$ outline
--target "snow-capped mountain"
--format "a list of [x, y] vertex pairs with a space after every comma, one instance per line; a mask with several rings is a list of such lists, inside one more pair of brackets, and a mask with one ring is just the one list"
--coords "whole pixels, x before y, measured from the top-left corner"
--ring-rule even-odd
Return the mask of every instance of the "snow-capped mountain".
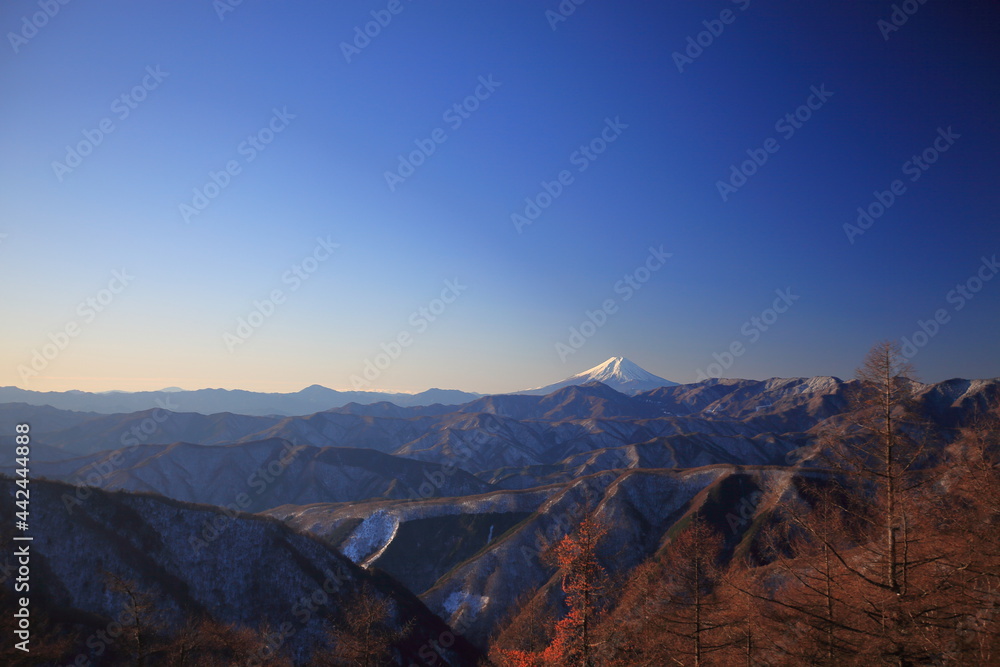
[[667, 386], [677, 386], [678, 384], [650, 373], [624, 357], [618, 356], [610, 358], [601, 364], [556, 383], [519, 392], [523, 394], [544, 395], [565, 387], [593, 382], [600, 382], [622, 393], [631, 395]]

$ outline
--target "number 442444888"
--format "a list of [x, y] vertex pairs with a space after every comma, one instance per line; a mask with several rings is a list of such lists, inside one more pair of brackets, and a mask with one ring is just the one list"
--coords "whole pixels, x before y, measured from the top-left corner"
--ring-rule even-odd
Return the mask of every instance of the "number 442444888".
[[17, 520], [16, 527], [22, 531], [28, 531], [29, 501], [28, 479], [30, 451], [30, 426], [26, 424], [17, 424], [16, 429], [15, 443], [16, 465], [16, 483], [18, 487], [15, 494], [18, 511], [16, 513]]

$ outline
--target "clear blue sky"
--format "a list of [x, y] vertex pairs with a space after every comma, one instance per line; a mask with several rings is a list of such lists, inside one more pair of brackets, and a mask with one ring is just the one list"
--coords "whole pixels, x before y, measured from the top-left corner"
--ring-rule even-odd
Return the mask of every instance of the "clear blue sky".
[[[546, 384], [621, 354], [660, 376], [687, 383], [735, 344], [744, 351], [721, 374], [730, 377], [849, 375], [876, 339], [909, 337], [938, 312], [942, 321], [913, 358], [922, 379], [1000, 376], [1000, 278], [976, 284], [982, 257], [999, 253], [1000, 9], [995, 3], [928, 1], [885, 39], [878, 22], [892, 19], [892, 2], [585, 2], [563, 21], [552, 20], [558, 1], [244, 2], [220, 14], [224, 2], [68, 2], [49, 18], [35, 1], [11, 0], [0, 11], [0, 81], [0, 328], [0, 383], [45, 391], [222, 387], [291, 392], [313, 383], [346, 390], [372, 361], [367, 388], [414, 391], [434, 386], [495, 393]], [[898, 178], [906, 190], [851, 244], [844, 227]], [[532, 223], [518, 228], [511, 219], [565, 170], [568, 183]], [[749, 152], [768, 159], [724, 202], [718, 186]], [[916, 181], [903, 164], [934, 145], [939, 128], [954, 133]], [[406, 178], [386, 180], [418, 143], [435, 148]], [[611, 313], [573, 348], [570, 333], [611, 300]], [[344, 52], [374, 12], [388, 23], [361, 48]], [[678, 57], [705, 28], [702, 51], [678, 68]], [[408, 343], [390, 363], [376, 355], [400, 336]], [[774, 318], [775, 289], [800, 297]], [[203, 204], [193, 194], [213, 181], [229, 182]], [[775, 123], [811, 101], [798, 128]], [[282, 300], [262, 316], [250, 313], [277, 289]], [[948, 293], [973, 278], [971, 301]], [[627, 275], [648, 279], [637, 291], [620, 282]], [[593, 141], [599, 155], [575, 153]], [[80, 162], [66, 155], [83, 142]], [[668, 260], [648, 259], [661, 245]], [[241, 332], [240, 317], [259, 324]]]

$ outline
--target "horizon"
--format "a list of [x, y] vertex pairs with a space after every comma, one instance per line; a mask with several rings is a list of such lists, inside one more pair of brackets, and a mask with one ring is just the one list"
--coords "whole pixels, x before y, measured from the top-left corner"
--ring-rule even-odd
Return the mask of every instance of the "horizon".
[[[245, 391], [256, 393], [296, 394], [311, 388], [316, 387], [342, 393], [350, 392], [413, 395], [431, 391], [459, 391], [483, 396], [513, 394], [546, 387], [588, 372], [616, 359], [622, 359], [637, 365], [641, 371], [651, 372], [640, 364], [637, 364], [628, 357], [615, 355], [596, 365], [565, 377], [538, 386], [498, 392], [484, 392], [474, 389], [458, 387], [439, 387], [435, 386], [411, 391], [399, 391], [391, 389], [372, 390], [330, 387], [317, 383], [313, 383], [296, 390], [282, 391], [251, 390], [241, 387], [232, 387], [210, 386], [194, 388], [188, 388], [172, 386], [153, 389], [130, 390], [126, 389], [115, 389], [96, 391], [89, 391], [77, 389], [61, 390], [46, 390], [53, 392], [63, 392], [76, 391], [97, 394], [120, 393], [167, 393], [211, 390], [234, 391]], [[802, 375], [788, 376], [774, 376], [758, 378], [729, 377], [725, 376], [705, 378], [710, 380], [731, 381], [765, 381], [779, 379], [796, 379], [822, 377], [829, 377], [843, 381], [854, 380], [853, 373], [846, 376], [830, 374], [807, 376]], [[915, 380], [927, 385], [954, 380], [972, 381], [1000, 379], [1000, 377], [963, 377], [955, 376], [933, 380], [923, 378], [916, 374]], [[29, 391], [40, 391], [14, 385], [9, 386], [14, 388]], [[679, 385], [696, 384], [698, 380], [691, 382], [678, 382]], [[661, 378], [672, 382], [669, 378]], [[594, 379], [590, 382], [600, 382]]]
[[10, 92], [0, 104], [8, 119], [0, 174], [0, 298], [4, 344], [0, 350], [0, 385], [39, 391], [157, 391], [170, 386], [290, 393], [315, 384], [339, 391], [418, 393], [432, 387], [498, 395], [544, 386], [625, 351], [648, 372], [685, 385], [699, 378], [851, 377], [872, 344], [883, 339], [901, 342], [921, 381], [1000, 377], [1000, 245], [996, 235], [1000, 94], [1000, 7], [995, 3], [916, 3], [914, 12], [895, 17], [892, 3], [764, 3], [736, 0], [705, 4], [506, 2], [364, 3], [70, 3], [40, 15], [37, 0], [16, 0], [0, 12], [7, 39], [0, 74]]

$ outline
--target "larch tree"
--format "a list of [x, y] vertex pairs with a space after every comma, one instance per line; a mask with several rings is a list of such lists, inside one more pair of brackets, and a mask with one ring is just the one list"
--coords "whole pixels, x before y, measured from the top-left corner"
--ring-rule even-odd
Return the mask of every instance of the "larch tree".
[[108, 590], [122, 599], [122, 610], [118, 617], [123, 630], [119, 642], [122, 652], [127, 654], [130, 664], [139, 667], [147, 664], [158, 650], [162, 634], [167, 627], [162, 621], [156, 605], [154, 596], [136, 582], [109, 571], [105, 571], [104, 576]]
[[721, 580], [720, 561], [723, 541], [721, 536], [696, 514], [691, 516], [661, 552], [635, 569], [613, 611], [607, 615], [600, 628], [602, 665], [627, 666], [695, 665], [699, 666], [712, 664], [711, 654], [733, 644], [736, 638], [722, 631], [731, 619], [726, 617], [717, 589]]
[[722, 578], [722, 585], [715, 587], [720, 604], [721, 646], [717, 655], [719, 664], [750, 666], [764, 663], [762, 656], [772, 649], [776, 636], [780, 630], [771, 623], [768, 614], [768, 597], [764, 570], [743, 559], [733, 559]]
[[947, 564], [959, 580], [957, 605], [963, 615], [948, 643], [944, 655], [952, 660], [969, 664], [1000, 664], [1000, 543], [997, 538], [1000, 533], [1000, 406], [974, 424], [963, 429], [959, 436], [948, 448], [941, 488], [947, 492], [948, 503], [943, 527], [950, 549]]
[[[818, 504], [839, 510], [851, 532], [846, 541], [833, 534], [826, 537], [813, 529], [810, 535], [844, 572], [840, 585], [845, 635], [859, 649], [858, 658], [901, 665], [930, 658], [934, 650], [933, 633], [925, 632], [950, 613], [941, 606], [940, 595], [949, 584], [940, 580], [937, 566], [944, 556], [932, 537], [935, 532], [923, 510], [927, 487], [934, 481], [927, 459], [936, 435], [916, 410], [914, 370], [895, 342], [885, 340], [872, 347], [858, 371], [848, 411], [839, 427], [830, 430], [822, 439], [831, 467], [831, 479], [838, 489]], [[831, 619], [826, 619], [832, 632], [838, 625]]]
[[[522, 644], [516, 648], [499, 648], [492, 653], [494, 660], [505, 667], [593, 667], [597, 664], [597, 636], [595, 632], [603, 606], [607, 576], [597, 557], [597, 548], [607, 529], [593, 518], [585, 518], [573, 532], [565, 536], [543, 555], [544, 560], [557, 567], [561, 577], [567, 612], [551, 629], [551, 640], [540, 652]], [[514, 619], [505, 631], [505, 635], [520, 628], [525, 628], [525, 622], [545, 617], [542, 600], [536, 596], [525, 609], [525, 613]], [[501, 643], [510, 643], [508, 638]]]
[[857, 625], [857, 617], [851, 602], [854, 589], [840, 554], [847, 554], [853, 546], [864, 540], [864, 534], [850, 526], [850, 518], [860, 512], [850, 508], [854, 499], [836, 486], [816, 486], [800, 482], [798, 491], [780, 505], [778, 520], [766, 532], [763, 541], [773, 593], [756, 592], [748, 588], [742, 590], [767, 606], [772, 625], [781, 628], [771, 639], [778, 654], [802, 663], [836, 665], [855, 655], [866, 634]]
[[873, 347], [856, 373], [859, 386], [851, 414], [851, 422], [858, 430], [858, 438], [844, 438], [843, 443], [851, 469], [872, 485], [880, 502], [879, 511], [874, 520], [884, 533], [884, 551], [881, 555], [885, 571], [878, 584], [892, 593], [901, 594], [906, 586], [906, 565], [904, 561], [909, 517], [904, 498], [916, 482], [912, 473], [925, 449], [909, 428], [918, 422], [912, 411], [914, 371], [912, 365], [902, 356], [898, 343], [883, 341]]
[[594, 632], [602, 605], [607, 574], [597, 559], [597, 546], [608, 530], [592, 517], [583, 520], [575, 531], [558, 542], [549, 557], [561, 570], [563, 579], [562, 584], [569, 612], [555, 626], [553, 643], [543, 652], [543, 662], [547, 665], [590, 667], [595, 665], [595, 641]]
[[326, 657], [316, 659], [321, 664], [334, 665], [338, 667], [379, 667], [393, 662], [396, 644], [408, 635], [412, 624], [397, 624], [393, 621], [392, 605], [389, 599], [376, 592], [368, 583], [364, 583], [344, 609], [341, 617], [334, 621], [328, 632], [333, 648]]
[[659, 593], [661, 605], [659, 619], [675, 664], [690, 664], [696, 667], [706, 664], [706, 656], [724, 646], [725, 641], [718, 631], [723, 627], [720, 602], [715, 593], [720, 580], [720, 558], [723, 544], [722, 537], [696, 513], [687, 527], [671, 541], [664, 553], [663, 561], [667, 569], [667, 576]]

